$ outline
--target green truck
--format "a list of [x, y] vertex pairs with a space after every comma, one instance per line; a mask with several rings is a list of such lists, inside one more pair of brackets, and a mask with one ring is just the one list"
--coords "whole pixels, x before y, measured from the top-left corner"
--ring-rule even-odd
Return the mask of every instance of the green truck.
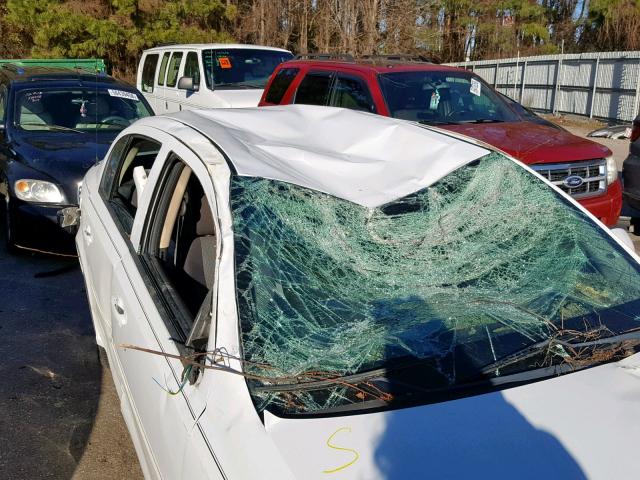
[[98, 73], [107, 73], [106, 68], [106, 64], [103, 59], [91, 58], [86, 59], [0, 59], [0, 67], [6, 64], [11, 64], [24, 67], [48, 67], [63, 68], [78, 69]]

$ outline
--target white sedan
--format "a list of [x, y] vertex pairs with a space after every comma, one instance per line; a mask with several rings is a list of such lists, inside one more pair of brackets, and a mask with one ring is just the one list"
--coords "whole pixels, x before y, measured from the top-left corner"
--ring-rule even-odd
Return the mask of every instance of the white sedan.
[[640, 434], [640, 268], [636, 254], [571, 198], [518, 162], [477, 142], [414, 124], [352, 111], [321, 107], [293, 106], [261, 109], [192, 111], [141, 120], [122, 132], [103, 161], [89, 171], [82, 186], [77, 243], [99, 346], [105, 348], [126, 420], [146, 478], [312, 479], [433, 478], [635, 478], [640, 467], [635, 450]]

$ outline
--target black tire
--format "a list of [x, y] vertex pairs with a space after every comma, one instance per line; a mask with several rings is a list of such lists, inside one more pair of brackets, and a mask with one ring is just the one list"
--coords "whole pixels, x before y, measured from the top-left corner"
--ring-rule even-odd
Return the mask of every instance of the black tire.
[[96, 345], [97, 350], [98, 360], [102, 368], [109, 371], [110, 367], [108, 358], [107, 353], [104, 348], [98, 345]]
[[631, 230], [634, 235], [640, 235], [640, 217], [631, 217], [630, 222]]

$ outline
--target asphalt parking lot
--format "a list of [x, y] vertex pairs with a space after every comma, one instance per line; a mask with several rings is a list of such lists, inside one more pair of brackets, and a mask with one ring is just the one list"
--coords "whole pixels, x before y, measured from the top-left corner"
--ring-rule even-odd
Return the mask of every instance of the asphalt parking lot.
[[2, 381], [0, 392], [0, 470], [2, 479], [87, 479], [142, 478], [136, 455], [120, 412], [118, 399], [109, 370], [100, 365], [82, 277], [77, 260], [26, 253], [15, 256], [7, 255], [4, 248], [4, 229], [0, 229], [0, 281], [2, 285], [2, 299], [0, 303], [0, 331], [4, 339], [0, 346], [0, 374]]

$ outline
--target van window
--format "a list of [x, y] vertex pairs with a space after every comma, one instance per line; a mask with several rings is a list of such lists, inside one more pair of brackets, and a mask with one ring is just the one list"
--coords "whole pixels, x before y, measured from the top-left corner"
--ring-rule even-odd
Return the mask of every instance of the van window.
[[298, 104], [319, 105], [327, 105], [333, 76], [332, 72], [312, 72], [307, 74], [298, 87], [295, 98], [294, 103]]
[[171, 87], [175, 87], [177, 82], [178, 74], [183, 54], [182, 52], [174, 52], [169, 63], [169, 65], [166, 80], [166, 86]]
[[169, 58], [170, 56], [170, 52], [166, 52], [163, 56], [158, 74], [157, 83], [159, 85], [165, 85], [166, 72]]
[[153, 92], [153, 85], [155, 73], [159, 57], [159, 54], [151, 54], [146, 57], [144, 62], [141, 81], [141, 90], [144, 92]]
[[287, 90], [295, 78], [300, 69], [295, 68], [282, 68], [276, 75], [270, 86], [265, 99], [266, 102], [274, 104], [279, 104]]
[[184, 76], [187, 77], [192, 78], [194, 85], [199, 85], [200, 81], [200, 70], [198, 61], [198, 57], [196, 52], [189, 52], [186, 57], [184, 71]]

